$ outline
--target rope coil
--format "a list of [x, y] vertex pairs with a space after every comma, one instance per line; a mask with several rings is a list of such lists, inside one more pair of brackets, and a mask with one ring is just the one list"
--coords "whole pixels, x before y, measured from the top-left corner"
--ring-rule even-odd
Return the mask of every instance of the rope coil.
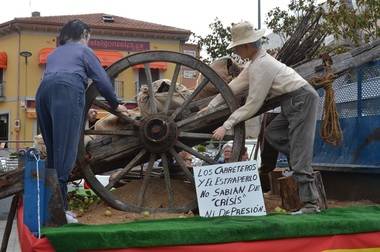
[[332, 67], [333, 62], [330, 56], [326, 53], [319, 56], [322, 58], [325, 71], [325, 75], [320, 78], [315, 78], [310, 82], [314, 85], [319, 85], [323, 87], [325, 91], [325, 99], [324, 103], [322, 116], [321, 121], [321, 130], [320, 134], [324, 142], [331, 144], [335, 146], [339, 145], [342, 141], [342, 131], [340, 125], [339, 119], [339, 115], [337, 111], [334, 90], [332, 86], [336, 76], [333, 72]]
[[342, 131], [340, 125], [339, 119], [339, 115], [337, 111], [334, 91], [332, 85], [334, 81], [331, 80], [323, 84], [323, 87], [325, 91], [325, 99], [321, 121], [321, 130], [320, 134], [324, 142], [331, 144], [335, 146], [339, 145], [342, 141]]

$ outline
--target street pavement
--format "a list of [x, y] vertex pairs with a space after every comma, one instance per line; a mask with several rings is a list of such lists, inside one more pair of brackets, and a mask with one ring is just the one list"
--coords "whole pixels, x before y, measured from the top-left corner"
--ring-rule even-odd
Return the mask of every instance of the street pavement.
[[[2, 240], [5, 229], [6, 223], [6, 221], [8, 214], [12, 198], [13, 197], [7, 197], [9, 198], [1, 199], [0, 202], [0, 239]], [[17, 228], [16, 221], [14, 221], [10, 238], [8, 243], [8, 247], [6, 251], [7, 252], [20, 252], [21, 250], [19, 244], [17, 233]]]

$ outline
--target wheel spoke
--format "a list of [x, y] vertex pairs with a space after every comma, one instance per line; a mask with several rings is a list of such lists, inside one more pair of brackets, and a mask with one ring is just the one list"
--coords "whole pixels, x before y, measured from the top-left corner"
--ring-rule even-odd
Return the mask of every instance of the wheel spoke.
[[143, 181], [138, 197], [137, 205], [140, 207], [142, 206], [144, 197], [149, 181], [152, 171], [154, 163], [156, 156], [156, 154], [152, 153], [150, 156], [150, 161], [149, 159], [148, 167], [146, 171], [144, 176]]
[[122, 201], [118, 200], [114, 194], [113, 194], [102, 185], [96, 178], [96, 177], [91, 168], [89, 164], [83, 164], [81, 171], [86, 179], [86, 181], [90, 184], [92, 189], [96, 192], [99, 197], [106, 202], [112, 207], [119, 210], [124, 211], [130, 211], [137, 212], [139, 209], [135, 206], [123, 203]]
[[149, 65], [149, 63], [145, 63], [144, 66], [145, 73], [146, 75], [148, 88], [149, 98], [149, 107], [150, 111], [152, 114], [157, 113], [157, 109], [156, 105], [154, 101], [154, 93], [153, 88], [151, 71]]
[[145, 155], [146, 151], [147, 150], [143, 149], [123, 168], [112, 180], [110, 180], [108, 185], [106, 187], [108, 190], [112, 188], [115, 184], [117, 182], [129, 172], [144, 155]]
[[176, 162], [177, 162], [184, 172], [186, 176], [190, 181], [191, 183], [195, 184], [194, 179], [192, 174], [189, 170], [184, 161], [172, 147], [170, 150], [170, 154], [175, 158]]
[[[182, 130], [179, 134], [179, 137], [186, 138], [190, 138], [195, 139], [193, 138], [200, 139], [211, 139], [213, 135], [213, 134], [204, 133], [188, 132], [183, 132]], [[222, 140], [233, 140], [234, 138], [234, 136], [232, 135], [225, 135], [224, 139]]]
[[85, 130], [84, 133], [86, 135], [114, 135], [131, 136], [135, 136], [139, 133], [137, 131], [131, 130]]
[[181, 67], [181, 65], [177, 63], [175, 69], [174, 74], [171, 81], [171, 86], [170, 86], [167, 99], [165, 103], [164, 109], [164, 113], [167, 114], [171, 104], [173, 95], [176, 87], [176, 84]]
[[169, 168], [168, 162], [166, 154], [162, 153], [161, 155], [161, 159], [163, 164], [164, 175], [166, 188], [168, 193], [168, 207], [171, 208], [173, 207], [173, 192], [172, 190], [170, 177]]
[[195, 156], [200, 159], [201, 159], [206, 162], [210, 164], [215, 164], [218, 163], [214, 160], [208, 157], [201, 154], [190, 147], [186, 145], [179, 141], [177, 141], [176, 144], [176, 146]]
[[210, 81], [206, 78], [203, 79], [203, 80], [194, 91], [187, 100], [183, 103], [181, 107], [177, 108], [174, 112], [171, 117], [172, 120], [175, 120], [177, 116], [183, 112], [183, 111], [190, 103], [200, 92], [207, 84]]
[[113, 110], [110, 106], [100, 101], [95, 99], [93, 102], [93, 104], [100, 108], [105, 110], [117, 116], [123, 120], [127, 122], [136, 126], [139, 126], [140, 124], [139, 122], [130, 118], [124, 114], [118, 111]]

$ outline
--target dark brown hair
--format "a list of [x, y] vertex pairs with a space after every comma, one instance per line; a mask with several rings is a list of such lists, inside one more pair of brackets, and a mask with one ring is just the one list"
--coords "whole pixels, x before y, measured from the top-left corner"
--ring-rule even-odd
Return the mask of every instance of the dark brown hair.
[[85, 35], [89, 33], [90, 33], [90, 29], [89, 25], [88, 25], [82, 21], [77, 19], [70, 21], [64, 25], [60, 32], [58, 40], [59, 40], [59, 45], [63, 45], [67, 43], [66, 42], [70, 40], [75, 41], [79, 41]]

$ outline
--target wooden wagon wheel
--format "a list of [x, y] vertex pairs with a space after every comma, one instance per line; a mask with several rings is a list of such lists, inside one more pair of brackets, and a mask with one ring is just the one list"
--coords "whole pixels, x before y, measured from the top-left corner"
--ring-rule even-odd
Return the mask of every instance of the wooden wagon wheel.
[[[158, 113], [154, 102], [149, 103], [150, 115], [140, 120], [134, 120], [111, 109], [108, 104], [97, 99], [99, 93], [93, 84], [88, 88], [86, 94], [86, 113], [93, 104], [117, 116], [129, 126], [128, 130], [106, 131], [84, 131], [84, 135], [101, 135], [122, 136], [120, 141], [126, 144], [115, 153], [101, 156], [106, 160], [118, 160], [119, 167], [124, 167], [115, 180], [104, 186], [95, 178], [97, 171], [96, 166], [101, 162], [105, 167], [107, 162], [100, 159], [94, 160], [86, 158], [86, 150], [82, 141], [79, 146], [78, 161], [81, 170], [86, 180], [97, 194], [101, 198], [113, 208], [124, 211], [140, 212], [147, 210], [151, 212], [183, 212], [196, 208], [196, 201], [182, 206], [173, 206], [173, 194], [168, 162], [168, 157], [173, 158], [182, 169], [188, 180], [194, 183], [193, 175], [186, 166], [184, 160], [178, 155], [179, 151], [183, 150], [204, 161], [209, 164], [215, 164], [214, 160], [191, 148], [196, 144], [210, 139], [212, 135], [204, 129], [197, 128], [209, 115], [199, 115], [188, 110], [196, 103], [194, 99], [209, 81], [223, 97], [226, 103], [225, 108], [232, 112], [238, 107], [233, 94], [226, 83], [220, 78], [216, 72], [199, 60], [191, 56], [179, 53], [166, 51], [151, 51], [134, 54], [126, 57], [111, 65], [106, 71], [112, 79], [123, 71], [135, 65], [144, 64], [147, 80], [149, 96], [153, 96], [153, 90], [151, 73], [148, 62], [167, 62], [176, 65], [168, 93], [168, 97], [163, 112]], [[117, 180], [129, 173], [133, 167], [148, 161], [148, 165], [144, 175], [141, 188], [138, 197], [138, 203], [123, 202], [114, 195], [110, 190]], [[149, 180], [154, 162], [158, 159], [162, 160], [165, 184], [168, 197], [168, 207], [154, 209], [144, 206], [144, 195], [149, 184]], [[182, 106], [174, 111], [169, 111], [170, 105], [180, 71], [182, 65], [198, 71], [203, 75], [204, 79]], [[236, 126], [233, 133], [233, 160], [238, 161], [244, 142], [245, 129], [243, 123]], [[210, 112], [211, 117], [218, 115]], [[220, 123], [213, 127], [220, 126]]]

